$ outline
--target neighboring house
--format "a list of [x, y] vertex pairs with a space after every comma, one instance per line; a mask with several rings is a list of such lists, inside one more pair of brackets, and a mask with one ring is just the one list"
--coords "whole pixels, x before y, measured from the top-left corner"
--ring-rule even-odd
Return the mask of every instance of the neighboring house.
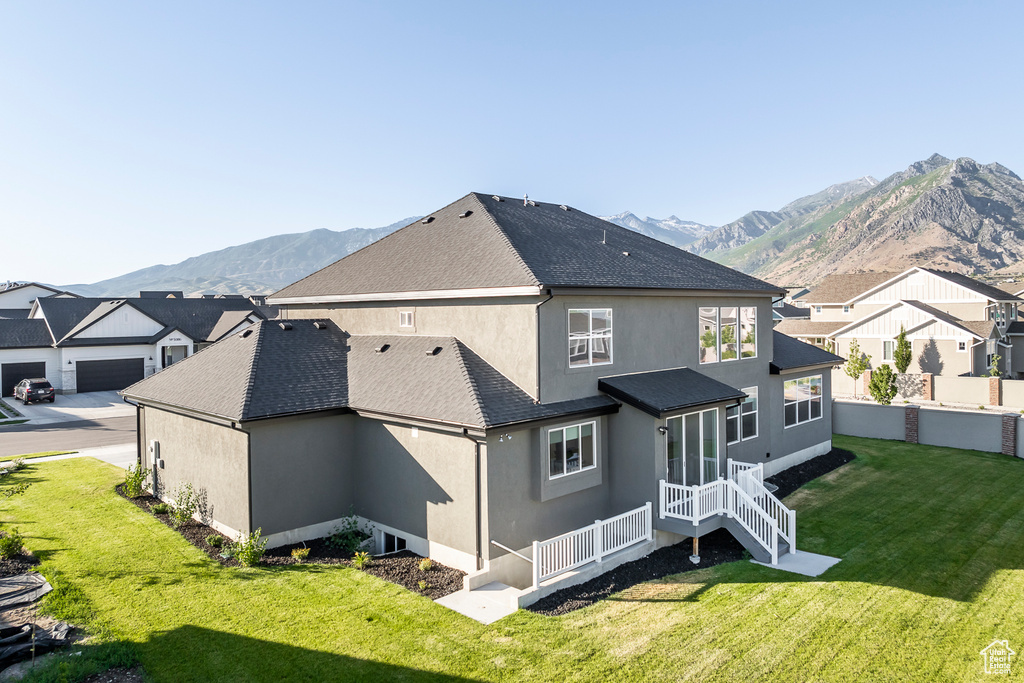
[[868, 273], [831, 275], [804, 298], [810, 306], [810, 320], [785, 320], [777, 326], [779, 331], [822, 347], [834, 342], [836, 353], [847, 354], [851, 340], [856, 339], [862, 351], [871, 356], [873, 366], [892, 363], [896, 337], [903, 327], [912, 346], [913, 356], [908, 372], [942, 375], [986, 375], [997, 355], [999, 370], [1015, 378], [1024, 375], [1024, 347], [1013, 353], [1013, 341], [1024, 336], [1024, 325], [1017, 323], [1018, 307], [1023, 301], [1016, 295], [957, 273], [917, 267], [899, 273]]
[[774, 325], [777, 325], [785, 320], [810, 320], [810, 312], [808, 308], [804, 307], [800, 307], [787, 303], [783, 300], [773, 302], [772, 313]]
[[71, 298], [53, 296], [36, 298], [26, 319], [0, 319], [0, 395], [10, 396], [17, 381], [31, 377], [46, 377], [60, 394], [121, 389], [190, 355], [196, 350], [263, 319], [257, 308], [246, 300], [226, 300], [208, 301], [159, 298], [113, 299]]
[[[214, 526], [233, 536], [260, 528], [273, 546], [324, 536], [351, 510], [373, 525], [378, 552], [406, 548], [474, 574], [473, 581], [498, 580], [522, 587], [530, 584], [530, 563], [502, 548], [530, 557], [533, 543], [653, 504], [653, 543], [671, 543], [725, 526], [761, 558], [770, 557], [771, 538], [755, 538], [740, 528], [740, 516], [763, 521], [759, 532], [776, 536], [771, 510], [785, 510], [757, 481], [739, 494], [740, 471], [759, 463], [767, 475], [831, 450], [830, 371], [844, 359], [771, 331], [772, 300], [784, 294], [777, 287], [566, 206], [486, 196], [474, 193], [268, 297], [285, 319], [257, 324], [122, 392], [139, 405], [140, 457], [167, 498], [186, 481], [205, 494]], [[738, 516], [704, 513], [694, 500], [745, 506]]]
[[40, 298], [59, 297], [64, 298], [77, 297], [78, 295], [36, 283], [8, 283], [0, 283], [0, 319], [23, 319], [27, 318], [35, 301]]

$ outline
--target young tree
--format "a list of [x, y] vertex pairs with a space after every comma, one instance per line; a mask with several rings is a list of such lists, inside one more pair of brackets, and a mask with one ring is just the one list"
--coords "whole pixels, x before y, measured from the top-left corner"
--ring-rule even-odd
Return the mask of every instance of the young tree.
[[885, 405], [890, 405], [892, 400], [898, 392], [896, 381], [896, 376], [889, 365], [884, 364], [873, 371], [869, 384], [869, 390], [874, 400], [880, 404]]
[[912, 349], [911, 344], [906, 335], [905, 329], [901, 324], [901, 331], [897, 337], [893, 357], [894, 364], [900, 373], [906, 373], [912, 359]]
[[988, 375], [990, 377], [1000, 377], [1002, 373], [999, 369], [999, 363], [1002, 357], [998, 354], [994, 354], [992, 357], [991, 363]]
[[854, 389], [855, 397], [857, 394], [857, 385], [862, 375], [869, 368], [871, 356], [861, 352], [859, 345], [856, 339], [852, 339], [850, 345], [847, 361], [844, 366], [844, 372], [854, 380]]

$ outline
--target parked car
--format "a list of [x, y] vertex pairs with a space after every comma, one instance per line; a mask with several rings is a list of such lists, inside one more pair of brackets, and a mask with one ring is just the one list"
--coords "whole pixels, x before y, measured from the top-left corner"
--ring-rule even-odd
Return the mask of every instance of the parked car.
[[20, 400], [26, 404], [35, 401], [41, 401], [45, 400], [53, 403], [55, 400], [55, 390], [46, 378], [36, 378], [34, 379], [24, 379], [16, 385], [14, 392], [14, 396], [16, 400]]

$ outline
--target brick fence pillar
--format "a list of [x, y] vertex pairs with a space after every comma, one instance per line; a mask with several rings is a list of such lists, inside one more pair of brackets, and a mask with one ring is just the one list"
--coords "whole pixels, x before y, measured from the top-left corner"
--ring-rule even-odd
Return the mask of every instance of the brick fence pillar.
[[1013, 456], [1017, 456], [1017, 426], [1020, 416], [1015, 413], [1004, 413], [1002, 416], [1002, 454]]
[[934, 388], [933, 375], [930, 373], [922, 373], [922, 394], [923, 400], [927, 400], [929, 401], [934, 400]]
[[[905, 442], [910, 443], [919, 443], [918, 433], [919, 417], [919, 407], [915, 405], [905, 405]], [[1005, 424], [1004, 426], [1004, 434], [1005, 432]]]
[[870, 396], [870, 391], [869, 387], [872, 373], [871, 374], [871, 370], [866, 370], [863, 375], [863, 393]]
[[1001, 405], [1001, 381], [999, 377], [989, 377], [989, 405], [994, 405], [996, 406]]

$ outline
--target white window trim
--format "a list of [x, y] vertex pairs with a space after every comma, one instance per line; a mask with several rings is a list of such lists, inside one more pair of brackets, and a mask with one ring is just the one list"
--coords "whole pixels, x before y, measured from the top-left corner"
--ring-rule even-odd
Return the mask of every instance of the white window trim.
[[[599, 433], [596, 420], [585, 422], [555, 426], [544, 430], [545, 459], [548, 480], [555, 481], [597, 469], [599, 464], [598, 460], [600, 449], [598, 441]], [[593, 443], [593, 465], [586, 467], [582, 466], [583, 459], [582, 446], [580, 455], [581, 467], [577, 470], [560, 474], [552, 475], [550, 467], [550, 433], [559, 431], [563, 433], [563, 444], [565, 440], [564, 431], [576, 427], [582, 431], [582, 427], [592, 425]], [[563, 469], [565, 469], [566, 461], [565, 449], [563, 445]]]
[[[732, 441], [727, 441], [727, 445], [731, 445], [754, 439], [759, 436], [759, 412], [760, 406], [758, 392], [758, 386], [741, 389], [744, 393], [748, 394], [748, 398], [739, 404], [727, 407], [726, 411], [726, 433], [728, 433], [728, 422], [730, 418], [728, 410], [733, 407], [737, 408], [736, 421], [737, 419], [737, 435], [740, 437]], [[751, 413], [742, 413], [743, 405], [749, 402], [751, 394], [757, 406], [753, 412], [754, 418], [754, 434], [751, 436], [743, 436], [742, 431], [743, 416]]]
[[[685, 445], [685, 419], [691, 415], [698, 415], [699, 425], [698, 437], [699, 449], [697, 456], [700, 462], [700, 480], [699, 485], [705, 484], [705, 458], [703, 453], [704, 431], [704, 414], [709, 413], [715, 413], [715, 469], [716, 479], [720, 472], [721, 448], [722, 444], [719, 437], [721, 425], [719, 412], [717, 408], [712, 408], [670, 417], [666, 419], [666, 428], [671, 420], [680, 420], [680, 432], [683, 436], [683, 486], [694, 486], [686, 481], [686, 469], [685, 462], [688, 454]], [[665, 439], [665, 455], [666, 473], [669, 465], [668, 434], [666, 430]]]
[[[614, 323], [613, 308], [572, 308], [567, 310], [567, 368], [571, 369], [610, 365], [614, 363]], [[590, 322], [590, 333], [586, 336], [572, 336], [571, 327], [571, 319], [572, 313], [587, 312]], [[574, 340], [588, 340], [588, 363], [572, 364], [572, 345]], [[595, 335], [593, 331], [593, 311], [607, 311], [610, 328], [608, 334]], [[593, 361], [594, 339], [607, 339], [609, 343], [609, 360], [597, 362]]]
[[961, 340], [957, 340], [957, 353], [964, 353], [968, 352], [969, 348], [968, 346], [968, 342]]
[[[399, 311], [399, 328], [414, 328], [415, 324], [415, 320], [414, 311]], [[408, 321], [406, 324], [406, 316], [408, 316]]]
[[849, 305], [844, 305], [843, 308], [843, 314], [847, 314], [846, 315], [850, 314], [850, 310], [851, 310]]
[[814, 312], [817, 314], [821, 314], [822, 312], [822, 306], [818, 305], [819, 306], [814, 306]]
[[[825, 410], [824, 399], [824, 392], [819, 396], [821, 409], [818, 417], [811, 417], [806, 420], [801, 421], [799, 414], [799, 403], [801, 402], [799, 398], [795, 401], [788, 401], [785, 397], [785, 384], [789, 382], [798, 382], [805, 379], [809, 381], [815, 378], [819, 380], [820, 385], [824, 387], [822, 375], [814, 375], [790, 380], [786, 380], [783, 384], [783, 419], [784, 429], [794, 428], [812, 422], [823, 419]], [[797, 405], [796, 416], [797, 421], [790, 425], [785, 424], [786, 421], [785, 410], [790, 405]], [[810, 416], [810, 402], [814, 400], [812, 396], [808, 401], [808, 415]]]
[[[896, 341], [887, 339], [882, 341], [882, 358], [883, 362], [890, 362], [894, 361], [895, 350], [896, 346]], [[886, 358], [886, 345], [889, 344], [889, 354]]]
[[[698, 306], [698, 365], [708, 365], [718, 363], [730, 363], [736, 361], [753, 359], [757, 358], [757, 341], [759, 324], [757, 306], [740, 306]], [[701, 332], [700, 317], [700, 309], [712, 309], [716, 312], [714, 333], [717, 344], [715, 351], [716, 359], [712, 361], [700, 360], [701, 349], [706, 347], [701, 346], [701, 339], [705, 333]], [[734, 308], [737, 312], [735, 317], [736, 339], [736, 358], [723, 359], [722, 327], [722, 312], [723, 308]], [[743, 309], [753, 309], [754, 313], [753, 321], [754, 330], [753, 355], [743, 356]]]

